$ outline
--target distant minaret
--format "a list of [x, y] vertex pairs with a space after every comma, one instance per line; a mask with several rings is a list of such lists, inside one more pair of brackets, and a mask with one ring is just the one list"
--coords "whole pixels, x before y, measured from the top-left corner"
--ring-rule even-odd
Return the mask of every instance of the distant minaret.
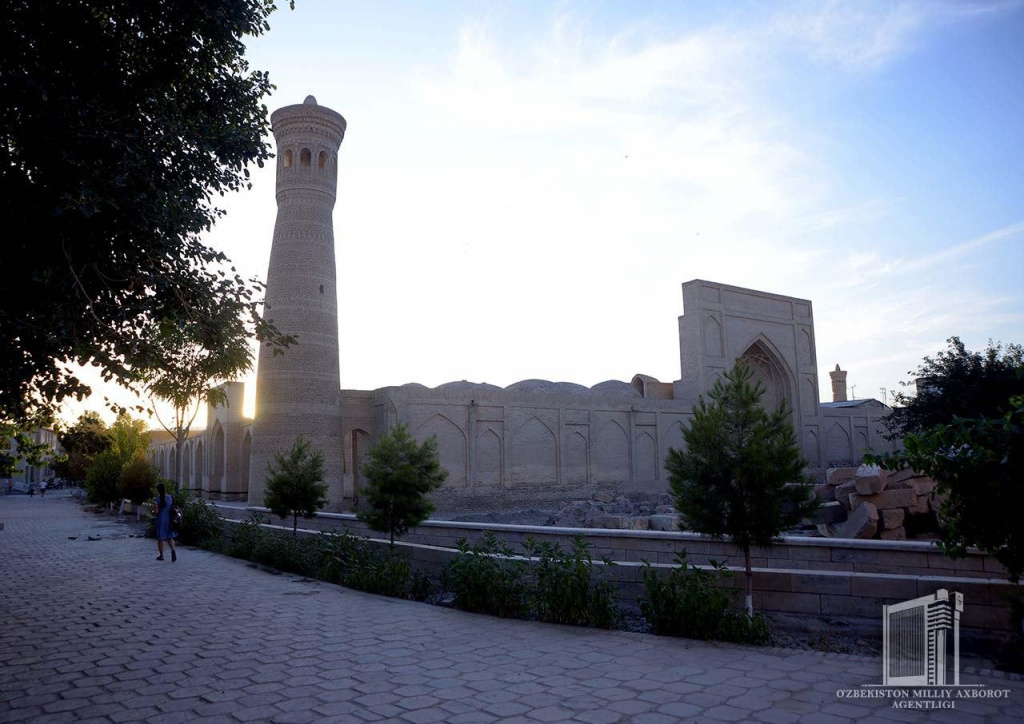
[[847, 371], [842, 371], [837, 363], [835, 371], [828, 372], [832, 382], [833, 398], [833, 402], [842, 402], [847, 401], [847, 389], [846, 385], [847, 375]]
[[288, 452], [301, 432], [325, 457], [325, 481], [329, 486], [329, 508], [338, 509], [341, 503], [343, 462], [336, 273], [332, 213], [336, 201], [337, 155], [348, 124], [339, 113], [319, 105], [311, 95], [302, 104], [283, 107], [272, 113], [271, 123], [277, 146], [277, 214], [267, 280], [265, 316], [283, 333], [295, 335], [299, 342], [275, 356], [269, 347], [260, 348], [249, 482], [249, 505], [263, 505], [267, 466], [278, 452]]

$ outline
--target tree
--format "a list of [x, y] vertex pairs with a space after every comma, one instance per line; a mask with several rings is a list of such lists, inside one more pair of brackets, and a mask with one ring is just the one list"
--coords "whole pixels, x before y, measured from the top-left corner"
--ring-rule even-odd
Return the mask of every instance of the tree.
[[127, 499], [137, 506], [137, 518], [140, 518], [141, 505], [155, 495], [155, 488], [159, 481], [159, 477], [155, 468], [149, 459], [143, 454], [137, 454], [120, 472], [120, 497]]
[[274, 0], [185, 0], [124, 3], [111, 0], [13, 0], [5, 4], [0, 31], [0, 216], [4, 221], [5, 255], [17, 260], [17, 273], [8, 274], [0, 304], [0, 420], [22, 421], [36, 409], [51, 409], [69, 395], [80, 399], [91, 391], [67, 363], [98, 364], [105, 378], [138, 388], [137, 369], [161, 369], [168, 360], [156, 334], [162, 326], [189, 323], [198, 330], [195, 340], [206, 350], [223, 349], [234, 337], [224, 320], [241, 324], [277, 350], [295, 340], [281, 335], [258, 314], [258, 282], [243, 280], [222, 254], [201, 243], [200, 236], [224, 213], [214, 205], [214, 197], [249, 186], [248, 164], [269, 159], [267, 108], [261, 102], [272, 87], [266, 72], [250, 69], [245, 57], [246, 39], [265, 33]]
[[947, 340], [948, 349], [937, 353], [935, 357], [925, 357], [917, 372], [908, 372], [916, 381], [900, 383], [905, 387], [916, 386], [916, 394], [901, 390], [894, 398], [895, 408], [885, 419], [889, 439], [898, 439], [909, 433], [924, 433], [939, 425], [949, 424], [954, 417], [971, 418], [1000, 418], [1011, 410], [1008, 401], [1012, 396], [1024, 394], [1024, 380], [1017, 371], [1024, 370], [1024, 348], [1019, 344], [1000, 345], [990, 342], [983, 352], [969, 351], [960, 339], [954, 336]]
[[184, 446], [194, 420], [203, 401], [214, 407], [227, 403], [226, 394], [217, 384], [242, 374], [251, 368], [252, 356], [247, 341], [248, 331], [239, 318], [227, 315], [221, 324], [226, 337], [224, 346], [209, 350], [198, 341], [201, 330], [198, 325], [191, 322], [181, 325], [163, 324], [159, 331], [157, 342], [162, 351], [163, 367], [141, 371], [141, 376], [152, 397], [171, 403], [173, 420], [166, 423], [155, 404], [154, 412], [161, 425], [175, 439], [175, 485], [180, 488], [183, 474]]
[[141, 419], [135, 419], [126, 413], [122, 413], [108, 430], [110, 441], [109, 447], [94, 457], [88, 467], [86, 475], [87, 492], [90, 500], [103, 504], [113, 503], [121, 499], [121, 474], [125, 467], [135, 458], [146, 454], [149, 443], [149, 435], [146, 422]]
[[869, 460], [890, 469], [910, 467], [937, 480], [939, 494], [944, 497], [939, 518], [942, 551], [953, 558], [965, 556], [968, 548], [974, 546], [992, 555], [1007, 568], [1011, 581], [1018, 582], [1024, 570], [1024, 528], [1019, 519], [1024, 503], [1024, 394], [1008, 399], [1008, 411], [1000, 417], [953, 418], [948, 424], [940, 424], [923, 433], [908, 433], [904, 439], [904, 450], [882, 456], [868, 456]]
[[327, 503], [327, 485], [322, 483], [324, 476], [324, 456], [322, 450], [310, 451], [310, 442], [301, 435], [287, 454], [275, 453], [275, 463], [268, 464], [268, 475], [266, 482], [265, 505], [282, 519], [293, 516], [293, 537], [297, 536], [297, 518], [299, 514], [308, 519]]
[[372, 530], [389, 534], [392, 553], [395, 537], [403, 535], [428, 517], [434, 510], [434, 505], [427, 495], [447, 480], [448, 472], [440, 466], [436, 435], [419, 444], [411, 437], [405, 424], [399, 424], [390, 432], [385, 432], [371, 449], [363, 469], [367, 482], [364, 492], [367, 507], [359, 511], [358, 518], [367, 523]]
[[806, 462], [802, 458], [790, 420], [790, 412], [785, 402], [774, 412], [766, 412], [759, 403], [766, 389], [760, 382], [752, 383], [754, 371], [740, 361], [709, 390], [710, 404], [701, 397], [693, 412], [693, 420], [683, 431], [685, 450], [670, 448], [666, 463], [676, 507], [692, 530], [719, 539], [727, 539], [744, 552], [746, 577], [746, 612], [753, 615], [751, 551], [752, 546], [769, 547], [786, 528], [796, 524], [814, 510], [818, 504], [809, 486], [804, 485]]
[[93, 459], [112, 444], [106, 425], [97, 412], [87, 411], [80, 415], [79, 419], [68, 428], [57, 430], [58, 439], [64, 452], [64, 458], [56, 463], [54, 468], [56, 475], [74, 482], [82, 482], [86, 480], [87, 470]]

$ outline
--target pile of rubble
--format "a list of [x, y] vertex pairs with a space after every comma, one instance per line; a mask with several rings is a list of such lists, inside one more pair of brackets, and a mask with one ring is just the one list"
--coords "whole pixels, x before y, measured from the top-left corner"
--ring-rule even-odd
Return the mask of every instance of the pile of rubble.
[[862, 465], [858, 467], [833, 468], [829, 470], [824, 484], [817, 486], [816, 493], [824, 504], [816, 519], [819, 533], [825, 537], [897, 540], [908, 539], [908, 530], [933, 530], [941, 501], [936, 492], [936, 482], [909, 469], [893, 472], [885, 471], [875, 466]]
[[576, 500], [563, 505], [545, 524], [550, 526], [638, 530], [679, 531], [679, 515], [671, 503], [671, 497], [667, 495], [657, 496], [616, 496], [606, 493], [597, 495], [591, 500]]

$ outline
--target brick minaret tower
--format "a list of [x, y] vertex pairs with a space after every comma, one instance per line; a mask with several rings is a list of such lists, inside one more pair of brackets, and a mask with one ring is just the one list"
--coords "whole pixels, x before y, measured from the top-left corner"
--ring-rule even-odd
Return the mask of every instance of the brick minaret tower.
[[837, 363], [835, 370], [828, 372], [832, 382], [833, 398], [833, 402], [842, 402], [847, 401], [847, 388], [846, 384], [847, 376], [847, 371], [842, 371]]
[[283, 107], [272, 113], [271, 123], [277, 146], [277, 214], [267, 279], [265, 316], [283, 333], [295, 335], [299, 342], [276, 357], [268, 347], [261, 347], [257, 372], [256, 403], [249, 481], [249, 505], [263, 505], [267, 466], [277, 452], [287, 452], [301, 432], [325, 455], [325, 481], [329, 486], [330, 510], [341, 507], [343, 466], [337, 293], [332, 211], [336, 201], [337, 155], [348, 124], [339, 113], [318, 105], [314, 96], [308, 96], [303, 104]]

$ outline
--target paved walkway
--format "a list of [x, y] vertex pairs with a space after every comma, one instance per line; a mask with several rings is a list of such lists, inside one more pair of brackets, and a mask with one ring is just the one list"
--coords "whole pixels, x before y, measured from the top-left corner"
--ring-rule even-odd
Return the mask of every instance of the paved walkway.
[[111, 518], [84, 513], [75, 502], [57, 492], [44, 498], [0, 497], [0, 628], [0, 722], [147, 721], [162, 724], [191, 721], [352, 722], [388, 720], [413, 724], [433, 722], [687, 722], [740, 721], [821, 723], [851, 721], [1024, 721], [1024, 682], [993, 677], [966, 677], [968, 683], [985, 683], [989, 689], [1010, 689], [1009, 700], [957, 702], [956, 711], [930, 712], [893, 710], [890, 700], [839, 700], [835, 691], [881, 682], [880, 659], [725, 645], [505, 620], [368, 595], [336, 586], [261, 571], [243, 562], [196, 550], [183, 550], [177, 563], [156, 561], [153, 541], [123, 535], [130, 530]]

